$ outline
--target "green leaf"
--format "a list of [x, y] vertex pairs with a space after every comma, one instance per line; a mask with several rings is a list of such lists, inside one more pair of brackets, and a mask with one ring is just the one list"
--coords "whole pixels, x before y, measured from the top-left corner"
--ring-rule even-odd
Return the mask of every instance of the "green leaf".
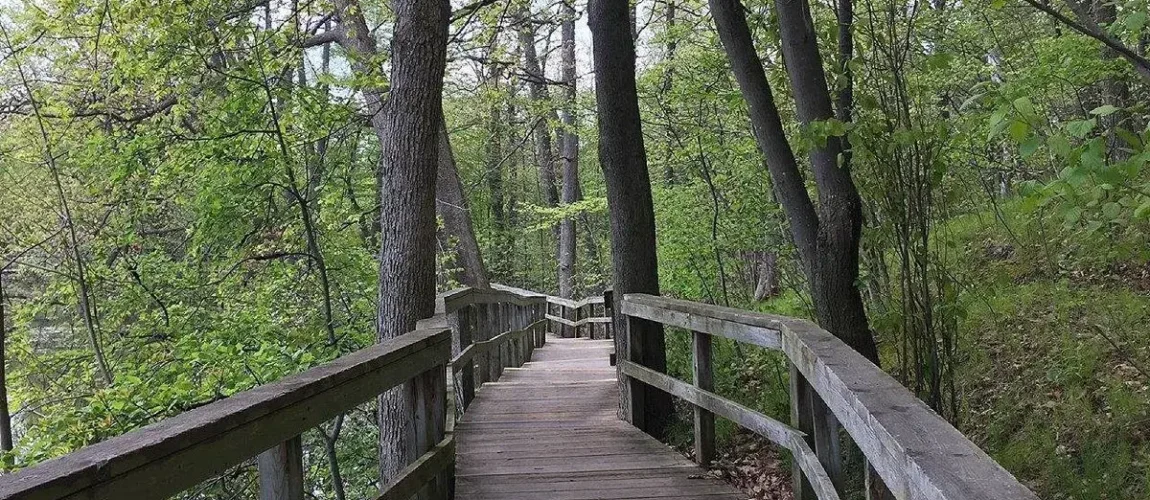
[[1013, 104], [1015, 109], [1024, 117], [1028, 119], [1037, 117], [1037, 113], [1032, 102], [1029, 98], [1024, 96], [1014, 100]]
[[1142, 11], [1137, 11], [1125, 16], [1124, 24], [1131, 33], [1140, 33], [1147, 23], [1148, 16], [1146, 12]]
[[1031, 128], [1027, 122], [1019, 120], [1013, 120], [1010, 124], [1009, 129], [1010, 137], [1016, 141], [1021, 141], [1029, 135]]
[[1112, 105], [1107, 104], [1107, 105], [1100, 106], [1090, 111], [1090, 114], [1098, 116], [1107, 116], [1116, 112], [1120, 109]]
[[1138, 219], [1150, 219], [1150, 200], [1145, 202], [1134, 211], [1134, 217]]
[[1041, 137], [1036, 136], [1031, 136], [1022, 143], [1020, 147], [1020, 155], [1025, 158], [1031, 156], [1038, 150], [1042, 143]]
[[1047, 145], [1054, 154], [1060, 157], [1065, 158], [1069, 157], [1072, 152], [1072, 146], [1067, 138], [1061, 134], [1055, 134], [1047, 138]]
[[1097, 122], [1095, 118], [1084, 120], [1074, 121], [1067, 123], [1067, 131], [1073, 136], [1079, 138], [1084, 138], [1092, 132]]

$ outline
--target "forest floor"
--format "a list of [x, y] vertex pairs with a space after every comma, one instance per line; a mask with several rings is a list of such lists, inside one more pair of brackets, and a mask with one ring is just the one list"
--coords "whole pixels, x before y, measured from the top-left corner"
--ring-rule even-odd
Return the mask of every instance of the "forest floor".
[[1112, 231], [1085, 233], [1011, 205], [1003, 208], [1001, 223], [990, 214], [956, 219], [948, 228], [960, 256], [952, 265], [964, 291], [959, 299], [961, 356], [957, 381], [964, 408], [959, 427], [1044, 499], [1123, 499], [1150, 498], [1150, 324], [1150, 268], [1141, 234], [1114, 224]]

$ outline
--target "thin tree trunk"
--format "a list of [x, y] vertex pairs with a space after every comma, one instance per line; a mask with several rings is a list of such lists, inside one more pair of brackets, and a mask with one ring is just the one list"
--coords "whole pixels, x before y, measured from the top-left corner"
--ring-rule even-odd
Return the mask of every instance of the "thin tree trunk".
[[[792, 149], [786, 138], [772, 92], [753, 44], [742, 6], [738, 0], [710, 0], [711, 10], [733, 71], [750, 109], [756, 140], [766, 160], [777, 195], [789, 220], [793, 239], [803, 261], [820, 324], [877, 365], [877, 348], [870, 330], [857, 286], [859, 245], [861, 234], [861, 202], [848, 170], [841, 168], [837, 160], [844, 146], [838, 137], [827, 138], [826, 146], [811, 151], [810, 159], [819, 193], [820, 206], [817, 213], [808, 193]], [[808, 4], [803, 0], [776, 0], [783, 52], [800, 122], [805, 124], [834, 117], [833, 107], [816, 41]]]
[[11, 451], [14, 445], [12, 433], [11, 415], [8, 402], [6, 368], [7, 313], [7, 297], [4, 287], [4, 269], [0, 268], [0, 451]]
[[[568, 205], [578, 201], [580, 192], [578, 170], [579, 139], [576, 129], [577, 125], [574, 113], [576, 93], [576, 74], [574, 21], [576, 16], [573, 0], [563, 0], [562, 5], [561, 47], [562, 69], [562, 79], [565, 93], [562, 117], [563, 121], [563, 179], [562, 204]], [[576, 233], [575, 218], [569, 216], [562, 219], [560, 227], [559, 276], [559, 293], [561, 297], [570, 298], [574, 295], [574, 279], [576, 260]]]
[[335, 421], [332, 432], [329, 436], [323, 429], [322, 426], [318, 428], [323, 439], [325, 452], [327, 458], [332, 479], [332, 484], [334, 495], [336, 500], [345, 500], [346, 496], [345, 487], [343, 479], [336, 446], [342, 430], [345, 414], [340, 414]]
[[[396, 18], [392, 42], [390, 92], [382, 117], [381, 236], [377, 339], [381, 341], [401, 335], [414, 329], [418, 320], [434, 315], [435, 282], [435, 190], [442, 119], [442, 93], [446, 59], [447, 28], [450, 16], [448, 0], [396, 0], [393, 5]], [[380, 460], [381, 480], [388, 481], [424, 451], [417, 449], [414, 421], [414, 385], [409, 381], [380, 396], [379, 408], [381, 451]]]
[[[667, 0], [665, 10], [666, 41], [665, 50], [665, 63], [667, 67], [664, 73], [660, 91], [664, 96], [662, 100], [665, 101], [673, 88], [674, 78], [674, 61], [677, 50], [678, 37], [675, 32], [676, 16], [676, 0]], [[674, 148], [671, 137], [674, 136], [674, 131], [669, 129], [675, 125], [669, 116], [665, 126], [667, 135], [665, 155], [664, 180], [667, 185], [672, 185], [675, 181], [675, 173], [673, 159]]]
[[[488, 214], [491, 220], [491, 230], [494, 244], [491, 259], [492, 269], [497, 278], [507, 275], [509, 268], [509, 255], [505, 240], [507, 228], [505, 207], [503, 142], [506, 120], [501, 100], [492, 97], [493, 101], [489, 106], [487, 121], [488, 136], [485, 143], [485, 151], [486, 161], [484, 178], [489, 192], [488, 203]], [[489, 93], [494, 94], [500, 89], [501, 67], [493, 64], [486, 76], [486, 86]]]
[[[556, 183], [556, 169], [551, 128], [548, 120], [558, 121], [558, 117], [551, 103], [549, 92], [538, 56], [536, 47], [535, 32], [529, 15], [525, 8], [520, 18], [519, 43], [524, 56], [524, 70], [527, 76], [530, 99], [535, 105], [547, 109], [541, 115], [530, 119], [534, 120], [533, 132], [536, 159], [538, 164], [540, 188], [545, 206], [553, 208], [559, 205], [559, 193]], [[560, 225], [555, 223], [551, 228], [553, 239], [556, 245], [556, 259], [559, 255]], [[562, 282], [562, 277], [558, 274], [556, 282]], [[563, 143], [563, 137], [561, 132], [559, 141]]]
[[[598, 0], [591, 3], [589, 22], [592, 34], [597, 115], [600, 136], [598, 153], [606, 184], [611, 224], [612, 255], [615, 297], [620, 298], [629, 293], [659, 294], [659, 287], [653, 202], [643, 138], [636, 86], [634, 41], [630, 35], [627, 3]], [[667, 423], [673, 412], [670, 396], [655, 388], [645, 386], [644, 431], [659, 438], [665, 435]], [[665, 340], [662, 325], [652, 322], [641, 322], [638, 331], [632, 330], [631, 335], [642, 339], [644, 349], [642, 363], [658, 371], [666, 371]], [[626, 352], [627, 346], [617, 346], [618, 352]], [[616, 331], [623, 331], [623, 326], [616, 324]]]
[[[105, 382], [110, 386], [113, 382], [113, 377], [101, 346], [99, 329], [93, 303], [91, 305], [86, 273], [86, 268], [69, 204], [63, 188], [62, 182], [52, 145], [40, 108], [22, 65], [18, 60], [16, 66], [23, 87], [28, 96], [43, 143], [43, 155], [53, 180], [54, 185], [63, 213], [63, 223], [68, 239], [67, 245], [70, 249], [76, 265], [76, 276], [73, 282], [77, 289], [78, 304], [98, 366]], [[15, 51], [7, 30], [0, 25], [6, 43], [10, 51]]]
[[456, 255], [462, 271], [458, 279], [462, 284], [477, 288], [490, 288], [488, 275], [476, 237], [467, 201], [463, 192], [462, 186], [445, 122], [441, 119], [439, 126], [439, 166], [437, 170], [436, 203], [437, 209], [444, 222], [447, 233], [456, 239]]

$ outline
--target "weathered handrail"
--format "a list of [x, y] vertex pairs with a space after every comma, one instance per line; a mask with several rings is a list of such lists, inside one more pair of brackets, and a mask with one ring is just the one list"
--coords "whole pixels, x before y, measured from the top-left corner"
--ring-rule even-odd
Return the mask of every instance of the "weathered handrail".
[[[452, 446], [451, 436], [444, 437], [444, 368], [450, 357], [450, 333], [445, 329], [418, 330], [366, 348], [304, 372], [232, 396], [5, 477], [0, 484], [0, 497], [32, 500], [72, 498], [107, 499], [135, 499], [166, 498], [214, 476], [266, 450], [293, 439], [301, 433], [409, 379], [425, 389], [419, 392], [427, 396], [417, 403], [432, 417], [416, 431], [427, 447]], [[417, 472], [435, 478], [445, 471], [441, 468]]]
[[[628, 329], [620, 334], [617, 343], [619, 377], [623, 386], [621, 412], [628, 421], [642, 420], [641, 384], [650, 385], [692, 402], [696, 409], [696, 444], [699, 457], [708, 457], [713, 451], [713, 414], [722, 415], [789, 449], [796, 456], [796, 498], [808, 498], [811, 490], [821, 499], [837, 499], [835, 483], [839, 483], [838, 440], [836, 420], [849, 433], [892, 494], [899, 499], [970, 500], [1037, 500], [1036, 496], [950, 424], [946, 422], [898, 382], [829, 333], [808, 321], [641, 294], [629, 294], [623, 300], [619, 312], [627, 318]], [[783, 351], [792, 366], [792, 428], [710, 392], [710, 336], [720, 336], [766, 348]], [[643, 320], [692, 330], [695, 383], [691, 385], [642, 366], [642, 338], [631, 331], [643, 331]]]
[[0, 499], [56, 500], [65, 498], [130, 499], [167, 498], [258, 455], [261, 490], [278, 498], [303, 498], [302, 452], [300, 434], [409, 379], [417, 385], [417, 446], [427, 451], [384, 486], [376, 499], [406, 499], [426, 488], [435, 500], [449, 498], [455, 462], [454, 421], [471, 401], [478, 385], [499, 379], [505, 367], [520, 367], [546, 339], [546, 295], [499, 285], [487, 290], [464, 288], [437, 295], [436, 316], [420, 321], [417, 330], [361, 350], [299, 374], [267, 384], [4, 477], [0, 484]]
[[548, 309], [545, 317], [555, 324], [554, 331], [564, 337], [584, 337], [594, 339], [608, 339], [613, 338], [612, 311], [613, 304], [604, 297], [611, 295], [609, 290], [604, 296], [592, 296], [579, 301], [553, 296], [546, 296]]

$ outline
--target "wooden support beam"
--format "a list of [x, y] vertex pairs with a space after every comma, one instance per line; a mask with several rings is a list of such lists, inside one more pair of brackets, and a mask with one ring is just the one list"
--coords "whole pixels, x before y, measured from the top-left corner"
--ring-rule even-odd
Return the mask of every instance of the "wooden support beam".
[[[458, 356], [465, 349], [473, 345], [473, 306], [469, 305], [458, 309], [454, 312], [448, 315], [448, 323], [453, 332], [453, 356]], [[460, 385], [457, 389], [459, 390], [464, 410], [469, 406], [475, 395], [475, 378], [474, 361], [469, 360], [463, 368], [459, 370]]]
[[[433, 448], [407, 467], [400, 471], [396, 478], [383, 487], [382, 491], [374, 500], [408, 500], [417, 494], [438, 477], [445, 474], [453, 476], [455, 457], [455, 442], [453, 436], [448, 436]], [[447, 499], [452, 497], [440, 495], [437, 499]]]
[[257, 462], [260, 489], [259, 500], [303, 500], [304, 494], [302, 438], [298, 435], [258, 455]]
[[[714, 414], [706, 409], [696, 405], [694, 409], [694, 433], [696, 461], [701, 465], [705, 467], [710, 465], [715, 455], [715, 425]], [[712, 348], [710, 336], [699, 332], [692, 332], [692, 341], [693, 381], [695, 386], [704, 391], [713, 391], [714, 385], [712, 363]]]
[[[813, 448], [814, 420], [811, 401], [813, 394], [809, 385], [793, 364], [788, 363], [790, 376], [789, 383], [791, 422], [792, 427], [804, 434], [803, 440], [809, 448]], [[808, 479], [803, 473], [798, 460], [794, 460], [792, 464], [792, 476], [794, 496], [796, 500], [817, 500], [816, 495]]]

